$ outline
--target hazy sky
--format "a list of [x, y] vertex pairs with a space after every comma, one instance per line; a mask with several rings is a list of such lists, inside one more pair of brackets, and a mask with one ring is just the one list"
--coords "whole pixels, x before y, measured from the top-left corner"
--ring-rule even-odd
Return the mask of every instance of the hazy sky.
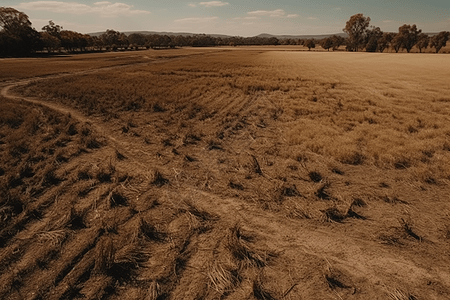
[[358, 13], [371, 17], [371, 24], [379, 27], [384, 31], [397, 31], [399, 26], [405, 24], [416, 24], [425, 32], [432, 32], [450, 30], [450, 0], [291, 0], [268, 1], [262, 0], [191, 1], [177, 0], [145, 0], [93, 1], [87, 0], [31, 1], [1, 0], [0, 5], [15, 8], [26, 13], [38, 31], [51, 20], [67, 29], [85, 33], [109, 30], [127, 31], [140, 30], [182, 32], [252, 36], [262, 33], [279, 34], [316, 34], [339, 33], [351, 15]]

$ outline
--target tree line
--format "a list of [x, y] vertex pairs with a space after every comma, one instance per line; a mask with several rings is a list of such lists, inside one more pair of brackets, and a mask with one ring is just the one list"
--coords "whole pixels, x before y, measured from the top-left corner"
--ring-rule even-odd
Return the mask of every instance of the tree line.
[[[411, 25], [404, 24], [398, 28], [398, 33], [384, 32], [378, 27], [370, 26], [371, 17], [366, 17], [362, 14], [354, 14], [346, 23], [346, 27], [342, 30], [349, 35], [346, 42], [347, 51], [357, 51], [364, 50], [368, 52], [382, 52], [386, 49], [390, 48], [394, 50], [398, 53], [400, 49], [404, 49], [409, 53], [415, 45], [420, 51], [429, 47], [435, 49], [436, 54], [445, 46], [450, 36], [450, 32], [443, 31], [431, 37], [424, 33], [415, 24]], [[329, 49], [328, 41], [324, 40], [321, 45], [326, 49]]]
[[349, 36], [346, 38], [336, 35], [321, 40], [309, 39], [279, 39], [275, 37], [215, 37], [203, 34], [197, 34], [192, 36], [147, 34], [135, 33], [129, 35], [110, 29], [99, 36], [93, 36], [64, 29], [60, 26], [51, 21], [38, 32], [32, 26], [27, 15], [13, 8], [0, 7], [0, 56], [23, 56], [42, 51], [50, 53], [63, 51], [72, 52], [129, 50], [147, 48], [171, 48], [188, 46], [197, 47], [226, 46], [277, 45], [302, 45], [310, 49], [315, 48], [317, 44], [327, 50], [337, 50], [343, 45], [347, 51], [355, 51], [382, 52], [386, 49], [391, 48], [397, 52], [401, 49], [406, 49], [407, 53], [415, 46], [421, 51], [429, 47], [435, 48], [437, 54], [449, 39], [450, 32], [444, 31], [432, 37], [425, 34], [414, 25], [404, 25], [400, 27], [398, 33], [382, 32], [379, 27], [370, 26], [370, 18], [360, 14], [352, 16], [343, 30]]

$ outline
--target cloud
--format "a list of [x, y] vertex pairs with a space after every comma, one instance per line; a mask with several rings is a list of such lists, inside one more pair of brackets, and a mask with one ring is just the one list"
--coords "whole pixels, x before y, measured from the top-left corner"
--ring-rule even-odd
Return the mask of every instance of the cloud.
[[192, 18], [188, 18], [178, 19], [173, 22], [182, 23], [194, 23], [192, 24], [205, 23], [210, 22], [218, 19], [218, 17], [216, 16], [214, 17], [206, 17]]
[[285, 12], [283, 9], [275, 9], [277, 10], [270, 11], [262, 10], [253, 11], [246, 13], [249, 15], [256, 16], [260, 16], [279, 17], [284, 17], [286, 13]]
[[318, 20], [318, 18], [316, 17], [309, 17], [306, 19], [311, 20]]
[[189, 3], [191, 4], [188, 4], [188, 6], [193, 7], [193, 8], [197, 6], [197, 5], [193, 3]]
[[229, 3], [228, 2], [218, 1], [211, 1], [207, 2], [201, 2], [197, 4], [207, 7], [219, 7], [229, 5]]
[[259, 18], [255, 16], [252, 16], [248, 17], [236, 17], [232, 19], [234, 20], [254, 20], [259, 19]]
[[289, 14], [285, 17], [290, 18], [295, 18], [300, 16], [297, 14]]
[[47, 11], [59, 13], [86, 14], [84, 13], [98, 13], [103, 16], [131, 15], [136, 14], [147, 14], [151, 12], [140, 10], [135, 10], [132, 5], [117, 2], [113, 3], [106, 1], [97, 2], [92, 5], [90, 5], [74, 2], [48, 1], [35, 1], [33, 2], [21, 3], [18, 7], [19, 9], [30, 10], [34, 10]]

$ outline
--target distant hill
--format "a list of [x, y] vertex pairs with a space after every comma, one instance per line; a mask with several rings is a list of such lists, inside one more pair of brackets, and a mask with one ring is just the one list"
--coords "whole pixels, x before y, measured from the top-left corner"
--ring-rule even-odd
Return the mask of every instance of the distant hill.
[[[131, 34], [136, 33], [148, 35], [150, 34], [150, 35], [154, 34], [159, 35], [178, 36], [178, 35], [185, 36], [190, 36], [199, 35], [195, 33], [175, 32], [165, 32], [147, 31], [128, 31], [124, 32], [120, 32], [126, 34], [127, 36]], [[206, 34], [209, 36], [219, 38], [217, 37], [223, 38], [230, 37], [232, 36], [217, 34]], [[94, 36], [99, 36], [104, 33], [106, 32], [104, 31], [102, 32], [88, 33], [89, 35]]]
[[264, 33], [257, 36], [258, 37], [264, 37], [266, 38], [275, 37], [279, 39], [313, 39], [311, 38], [317, 39], [321, 39], [326, 38], [331, 36], [336, 35], [344, 37], [347, 37], [347, 34], [343, 33], [328, 34], [316, 35], [273, 35]]
[[[258, 37], [264, 37], [266, 38], [275, 37], [279, 39], [310, 39], [312, 38], [317, 39], [321, 39], [329, 37], [333, 35], [337, 35], [347, 37], [346, 33], [327, 34], [317, 35], [275, 35], [263, 33], [256, 36]], [[171, 36], [175, 36], [179, 35], [184, 36], [192, 36], [199, 35], [195, 33], [177, 32], [168, 32], [146, 31], [127, 31], [123, 34], [129, 35], [134, 33], [147, 34], [167, 35]], [[221, 38], [227, 38], [232, 37], [231, 35], [215, 34], [205, 34], [212, 37]], [[96, 32], [94, 33], [89, 33], [89, 35], [94, 36], [99, 36], [105, 32]]]
[[[264, 33], [257, 35], [257, 37], [262, 37], [266, 38], [275, 37], [279, 39], [315, 39], [319, 40], [325, 38], [335, 35], [341, 36], [345, 38], [349, 35], [345, 33], [324, 34], [318, 35], [275, 35]], [[167, 35], [172, 36], [179, 36], [177, 35], [186, 36], [190, 36], [199, 35], [198, 33], [176, 32], [168, 32], [146, 31], [125, 31], [127, 32], [122, 32], [127, 35], [127, 36], [134, 33], [147, 34]], [[217, 34], [204, 34], [216, 38], [228, 38], [234, 36], [229, 35]], [[102, 32], [88, 33], [88, 35], [95, 36], [99, 36], [106, 32], [104, 31]], [[435, 32], [433, 33], [425, 33], [431, 37], [439, 33]]]

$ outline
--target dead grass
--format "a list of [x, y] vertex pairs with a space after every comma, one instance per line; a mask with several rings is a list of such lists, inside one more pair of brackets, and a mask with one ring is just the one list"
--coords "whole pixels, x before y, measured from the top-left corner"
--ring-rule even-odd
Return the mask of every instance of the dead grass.
[[[77, 115], [83, 112], [86, 122], [33, 105], [0, 98], [0, 172], [0, 297], [15, 299], [35, 293], [34, 298], [171, 299], [284, 299], [369, 298], [390, 297], [394, 299], [442, 298], [449, 291], [440, 278], [446, 274], [448, 239], [443, 238], [443, 227], [435, 224], [447, 224], [449, 169], [450, 157], [446, 71], [449, 63], [434, 55], [409, 56], [385, 54], [347, 53], [300, 53], [288, 48], [254, 48], [236, 49], [198, 49], [205, 54], [177, 59], [163, 59], [173, 54], [164, 51], [156, 63], [37, 81], [22, 89], [23, 94], [44, 99]], [[61, 71], [62, 57], [43, 68], [40, 61], [31, 67], [29, 75], [21, 73], [22, 63], [12, 76], [23, 77]], [[386, 282], [416, 293], [386, 294], [381, 288]], [[339, 262], [339, 266], [324, 271], [319, 268], [323, 255]], [[74, 62], [68, 58], [68, 70], [80, 68], [89, 62]], [[95, 61], [91, 61], [93, 67], [118, 63]], [[125, 63], [139, 62], [142, 57], [124, 59]], [[193, 54], [196, 49], [184, 49], [183, 55]]]
[[388, 293], [389, 298], [393, 300], [418, 300], [418, 298], [411, 294], [403, 291], [399, 289], [394, 289], [393, 291]]
[[255, 248], [251, 245], [252, 237], [244, 235], [241, 228], [239, 224], [235, 224], [232, 228], [229, 229], [227, 237], [227, 248], [235, 259], [240, 263], [253, 266], [259, 267], [263, 267], [267, 265], [269, 260], [276, 254], [267, 251], [263, 251]]

